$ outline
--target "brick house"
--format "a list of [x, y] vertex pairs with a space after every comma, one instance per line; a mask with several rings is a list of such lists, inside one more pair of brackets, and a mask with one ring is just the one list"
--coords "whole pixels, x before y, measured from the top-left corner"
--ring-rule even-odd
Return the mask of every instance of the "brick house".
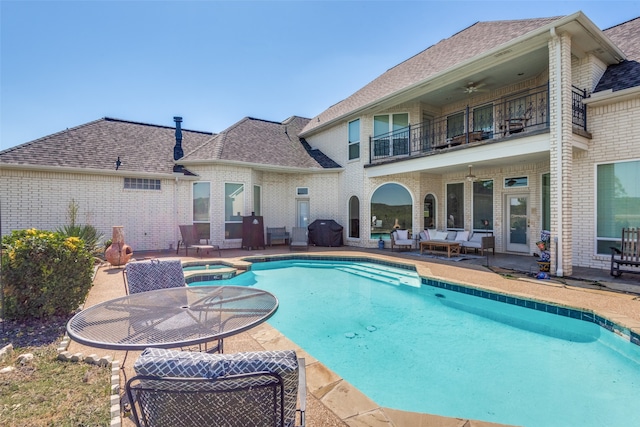
[[611, 246], [617, 242], [622, 226], [640, 226], [640, 126], [640, 17], [602, 31], [581, 12], [562, 17], [476, 23], [397, 65], [351, 95], [311, 119], [292, 117], [280, 123], [245, 118], [219, 134], [182, 130], [180, 119], [173, 128], [105, 118], [0, 152], [0, 188], [3, 232], [25, 227], [53, 228], [66, 224], [66, 209], [72, 199], [80, 205], [80, 221], [92, 224], [108, 236], [112, 225], [124, 225], [127, 242], [136, 250], [166, 249], [177, 244], [178, 224], [195, 222], [216, 243], [225, 248], [241, 247], [241, 218], [254, 212], [263, 216], [265, 226], [304, 226], [316, 219], [334, 219], [345, 227], [345, 245], [372, 248], [397, 224], [416, 233], [424, 228], [494, 232], [498, 252], [533, 254], [542, 229], [551, 231], [551, 269], [557, 275], [571, 274], [573, 266], [608, 268]]

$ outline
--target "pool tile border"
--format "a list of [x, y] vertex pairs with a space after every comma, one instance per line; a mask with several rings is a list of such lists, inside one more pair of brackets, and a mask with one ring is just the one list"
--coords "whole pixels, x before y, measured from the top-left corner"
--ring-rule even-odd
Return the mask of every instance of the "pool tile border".
[[439, 288], [504, 303], [557, 315], [571, 318], [596, 324], [628, 340], [634, 344], [640, 346], [640, 334], [637, 333], [606, 318], [592, 312], [539, 301], [531, 299], [517, 297], [462, 285], [452, 283], [435, 279], [421, 277], [422, 284], [428, 286]]

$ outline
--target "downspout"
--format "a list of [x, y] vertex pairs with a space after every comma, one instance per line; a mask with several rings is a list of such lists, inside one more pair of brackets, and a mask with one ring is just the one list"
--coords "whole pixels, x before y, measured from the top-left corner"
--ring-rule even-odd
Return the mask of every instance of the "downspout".
[[561, 42], [553, 26], [550, 31], [555, 44], [556, 64], [555, 72], [556, 76], [556, 123], [557, 153], [557, 204], [556, 208], [557, 214], [557, 232], [554, 239], [556, 243], [556, 277], [563, 277], [563, 247], [562, 243], [563, 225], [563, 148], [562, 140], [563, 128], [562, 93], [562, 65]]

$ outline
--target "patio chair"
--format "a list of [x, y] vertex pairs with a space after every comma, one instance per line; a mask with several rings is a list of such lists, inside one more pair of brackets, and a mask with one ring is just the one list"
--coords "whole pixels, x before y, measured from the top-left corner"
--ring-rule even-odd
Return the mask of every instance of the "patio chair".
[[[211, 245], [208, 239], [201, 239], [199, 235], [195, 224], [190, 225], [178, 225], [181, 233], [182, 240], [178, 241], [176, 253], [178, 255], [181, 244], [185, 249], [185, 256], [188, 256], [188, 249], [196, 249], [196, 254], [198, 254], [201, 249], [209, 252], [209, 250], [217, 250], [221, 257], [221, 253], [219, 245]], [[205, 244], [200, 243], [202, 240], [206, 240]]]
[[126, 295], [158, 289], [187, 286], [186, 285], [182, 264], [179, 260], [165, 260], [154, 259], [128, 263], [123, 270], [123, 276], [125, 287], [125, 291]]
[[[181, 261], [177, 260], [165, 260], [153, 259], [149, 260], [128, 263], [123, 271], [123, 276], [126, 295], [167, 288], [182, 287], [187, 286]], [[214, 346], [210, 347], [206, 344], [199, 346], [199, 349], [207, 352], [223, 352], [223, 340], [219, 339]]]
[[290, 250], [308, 250], [309, 246], [308, 239], [308, 231], [306, 227], [293, 227], [291, 233], [290, 246], [289, 244]]
[[306, 393], [305, 359], [298, 359], [294, 350], [249, 352], [218, 355], [150, 348], [145, 350], [134, 364], [135, 376], [126, 382], [126, 392], [132, 411], [132, 420], [139, 426], [199, 426], [204, 425], [227, 426], [270, 426], [289, 427], [305, 425]]

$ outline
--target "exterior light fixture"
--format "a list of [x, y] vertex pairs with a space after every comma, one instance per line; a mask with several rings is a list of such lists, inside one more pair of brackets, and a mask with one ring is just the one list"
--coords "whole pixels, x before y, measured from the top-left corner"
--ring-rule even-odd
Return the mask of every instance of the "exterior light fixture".
[[470, 182], [472, 182], [476, 180], [476, 176], [472, 174], [471, 170], [472, 166], [473, 165], [470, 165], [468, 166], [469, 170], [468, 174], [466, 176], [466, 180]]

